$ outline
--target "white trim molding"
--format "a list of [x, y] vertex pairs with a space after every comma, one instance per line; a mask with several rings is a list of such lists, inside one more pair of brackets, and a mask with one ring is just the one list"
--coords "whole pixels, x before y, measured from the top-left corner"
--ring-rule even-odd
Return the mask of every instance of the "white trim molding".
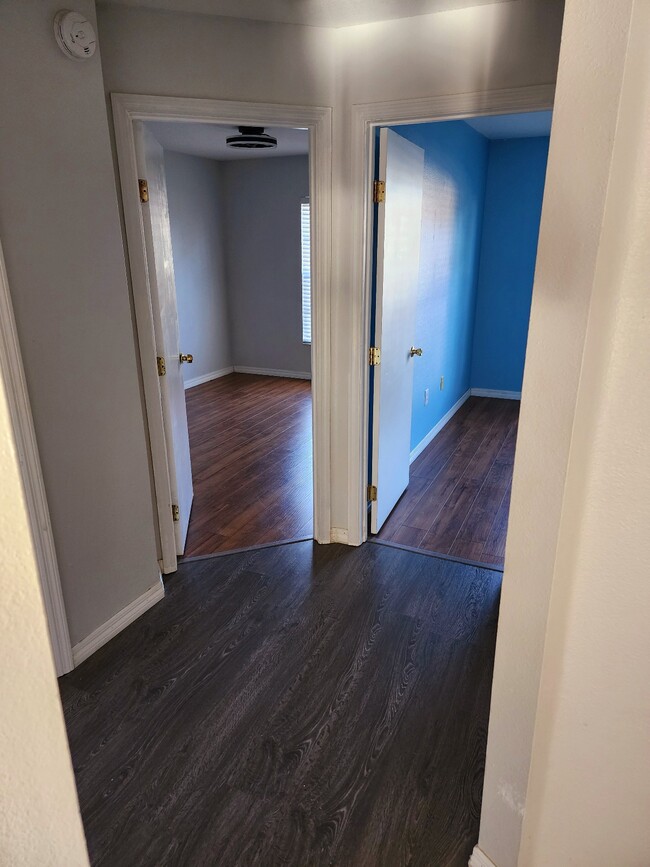
[[161, 577], [158, 582], [99, 627], [72, 648], [72, 654], [75, 667], [80, 664], [133, 622], [164, 597], [164, 586]]
[[341, 528], [334, 528], [334, 526], [331, 530], [331, 543], [349, 544], [349, 540], [348, 533], [347, 529]]
[[413, 463], [414, 461], [427, 447], [461, 407], [466, 402], [470, 396], [472, 390], [467, 390], [462, 396], [415, 447], [410, 454], [410, 459], [409, 463]]
[[348, 496], [349, 544], [359, 544], [367, 538], [366, 495], [368, 455], [369, 381], [368, 353], [370, 336], [373, 218], [372, 187], [374, 131], [379, 126], [419, 123], [507, 113], [514, 113], [553, 109], [555, 84], [510, 89], [451, 94], [414, 99], [352, 105], [351, 139], [353, 198], [349, 227], [351, 254], [349, 273], [350, 285], [355, 289], [350, 294], [348, 307], [352, 332], [349, 363], [348, 444], [349, 471]]
[[307, 380], [311, 380], [312, 377], [310, 372], [305, 372], [260, 368], [244, 366], [234, 366], [234, 372], [255, 375], [269, 376], [273, 377], [292, 378]]
[[498, 867], [478, 846], [475, 846], [468, 863], [468, 867]]
[[[151, 448], [154, 483], [161, 540], [171, 539], [170, 512], [165, 494], [170, 485], [155, 358], [156, 354], [147, 263], [139, 196], [134, 124], [140, 121], [164, 120], [214, 124], [301, 127], [309, 130], [312, 267], [312, 340], [311, 359], [313, 402], [314, 510], [314, 538], [320, 543], [330, 542], [331, 485], [330, 456], [331, 422], [331, 365], [330, 342], [331, 276], [332, 107], [322, 107], [114, 93], [111, 97], [127, 243], [146, 411], [146, 421]], [[167, 549], [170, 563], [164, 566], [167, 573], [175, 564], [175, 548], [163, 543], [163, 561]]]
[[5, 384], [8, 405], [21, 472], [40, 582], [57, 676], [67, 673], [74, 667], [70, 639], [50, 518], [31, 410], [14, 317], [3, 253], [0, 245], [0, 374]]
[[234, 372], [234, 366], [226, 367], [219, 370], [213, 371], [188, 380], [184, 382], [184, 389], [187, 390], [194, 387], [227, 375]]
[[517, 400], [521, 400], [521, 391], [513, 391], [478, 388], [471, 388], [471, 396]]

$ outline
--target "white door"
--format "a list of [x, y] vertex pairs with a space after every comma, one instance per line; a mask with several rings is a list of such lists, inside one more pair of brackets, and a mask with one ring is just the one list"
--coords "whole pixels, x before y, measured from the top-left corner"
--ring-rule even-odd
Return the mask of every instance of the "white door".
[[414, 338], [419, 269], [424, 157], [424, 151], [391, 130], [381, 129], [380, 134], [380, 178], [385, 181], [385, 201], [378, 205], [375, 339], [374, 344], [380, 351], [380, 363], [374, 367], [372, 458], [371, 484], [376, 486], [377, 494], [371, 506], [371, 532], [377, 533], [407, 487], [409, 479], [413, 368], [417, 356], [411, 354]]
[[[184, 550], [193, 498], [193, 491], [186, 407], [180, 357], [182, 353], [191, 355], [192, 347], [180, 347], [176, 296], [166, 183], [164, 168], [163, 149], [143, 123], [135, 123], [136, 146], [139, 176], [148, 182], [148, 202], [142, 203], [143, 222], [157, 356], [163, 359], [165, 371], [159, 378], [173, 514], [176, 554], [181, 555]], [[164, 546], [164, 533], [160, 534]]]

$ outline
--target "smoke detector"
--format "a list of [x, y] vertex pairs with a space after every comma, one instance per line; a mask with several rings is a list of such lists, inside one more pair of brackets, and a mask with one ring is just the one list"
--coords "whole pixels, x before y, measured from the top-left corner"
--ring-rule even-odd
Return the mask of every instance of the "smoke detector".
[[277, 147], [277, 139], [274, 137], [265, 133], [263, 127], [239, 126], [239, 135], [227, 137], [226, 142], [228, 147], [240, 149], [271, 149]]
[[74, 60], [86, 60], [94, 55], [96, 48], [96, 35], [92, 25], [82, 13], [66, 10], [60, 10], [54, 18], [54, 29], [55, 37], [60, 48], [67, 57]]

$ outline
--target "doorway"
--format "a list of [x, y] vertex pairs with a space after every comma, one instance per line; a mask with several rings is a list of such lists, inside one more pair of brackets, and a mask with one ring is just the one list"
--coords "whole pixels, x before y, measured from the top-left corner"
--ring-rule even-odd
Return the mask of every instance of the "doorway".
[[[529, 316], [551, 120], [550, 111], [469, 118], [378, 129], [379, 177], [387, 182], [376, 197], [376, 278], [373, 297], [369, 447], [370, 532], [374, 541], [425, 551], [453, 559], [503, 570], [509, 505]], [[381, 357], [372, 365], [374, 351]]]
[[172, 252], [182, 378], [186, 404], [193, 499], [183, 550], [184, 557], [214, 554], [274, 542], [302, 540], [313, 537], [312, 425], [311, 410], [311, 269], [308, 129], [256, 128], [159, 122], [143, 125], [162, 148]]
[[[287, 540], [286, 532], [329, 542], [329, 341], [330, 109], [242, 104], [201, 100], [113, 95], [116, 131], [151, 452], [162, 572], [172, 572], [189, 541], [189, 553], [197, 556]], [[278, 136], [300, 135], [309, 152], [309, 165], [296, 209], [292, 234], [299, 254], [297, 314], [302, 347], [308, 361], [301, 375], [311, 377], [311, 396], [308, 381], [290, 375], [293, 371], [266, 363], [221, 364], [214, 357], [196, 377], [193, 348], [180, 345], [183, 326], [173, 315], [178, 308], [173, 277], [173, 230], [168, 214], [165, 150], [157, 138], [182, 132], [181, 126], [197, 141], [238, 134], [238, 127], [277, 128]], [[283, 468], [278, 449], [290, 453], [289, 430], [280, 420], [297, 417], [294, 434], [301, 442], [300, 459]], [[275, 455], [266, 455], [268, 472], [246, 459], [265, 438], [274, 437]], [[302, 344], [305, 254], [307, 258], [310, 302], [307, 312], [311, 343]], [[264, 303], [274, 303], [268, 295], [251, 303], [264, 318]], [[194, 534], [192, 502], [196, 493], [201, 500]], [[244, 333], [258, 349], [261, 342], [251, 326]], [[287, 475], [300, 480], [291, 489], [281, 492]], [[247, 265], [251, 256], [239, 250], [235, 263]], [[249, 207], [247, 198], [234, 196], [235, 206]], [[219, 457], [210, 447], [215, 433]], [[192, 480], [193, 454], [198, 476]], [[305, 205], [308, 235], [305, 243]], [[142, 202], [142, 181], [147, 182]], [[191, 271], [191, 254], [185, 263]], [[313, 438], [313, 463], [309, 441]], [[267, 332], [277, 338], [276, 328]]]

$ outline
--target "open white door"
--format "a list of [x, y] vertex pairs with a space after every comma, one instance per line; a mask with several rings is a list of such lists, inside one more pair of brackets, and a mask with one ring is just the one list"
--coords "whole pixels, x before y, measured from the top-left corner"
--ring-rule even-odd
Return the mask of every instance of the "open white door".
[[[169, 520], [173, 522], [175, 554], [181, 555], [184, 550], [193, 498], [193, 492], [189, 440], [183, 379], [181, 372], [181, 352], [191, 353], [191, 348], [180, 348], [178, 318], [163, 149], [142, 122], [134, 124], [139, 177], [147, 181], [148, 201], [142, 203], [142, 211], [156, 348], [156, 355], [163, 361], [164, 373], [159, 379], [165, 434], [171, 503]], [[161, 530], [161, 545], [165, 547], [165, 538], [171, 538]], [[167, 561], [170, 553], [163, 550], [163, 562]]]
[[376, 497], [371, 504], [371, 532], [377, 533], [408, 485], [409, 471], [413, 374], [414, 357], [412, 353], [418, 285], [423, 185], [424, 151], [388, 128], [380, 130], [380, 178], [385, 181], [385, 200], [378, 205], [375, 345], [380, 351], [380, 362], [374, 368], [372, 457], [371, 484], [376, 487]]

